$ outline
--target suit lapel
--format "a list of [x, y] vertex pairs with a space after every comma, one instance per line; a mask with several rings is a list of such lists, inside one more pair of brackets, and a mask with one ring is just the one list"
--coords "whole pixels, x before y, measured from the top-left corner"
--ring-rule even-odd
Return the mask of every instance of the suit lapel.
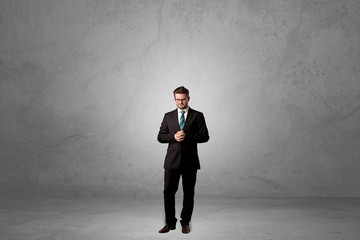
[[178, 109], [175, 109], [173, 112], [172, 116], [174, 124], [175, 122], [176, 124], [178, 132], [179, 130], [180, 132], [180, 127], [178, 115]]
[[188, 128], [190, 122], [192, 117], [193, 117], [193, 112], [191, 108], [190, 107], [186, 118], [186, 119], [184, 127], [184, 130]]

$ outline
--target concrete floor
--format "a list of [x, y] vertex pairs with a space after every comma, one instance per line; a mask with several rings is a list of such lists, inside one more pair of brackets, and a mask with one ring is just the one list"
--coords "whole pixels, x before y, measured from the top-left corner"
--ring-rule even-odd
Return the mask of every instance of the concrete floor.
[[93, 198], [53, 199], [49, 198], [35, 199], [0, 199], [0, 235], [2, 240], [38, 239], [65, 240], [88, 240], [155, 239], [212, 239], [271, 240], [324, 239], [328, 240], [351, 239], [358, 240], [360, 236], [360, 199], [237, 199], [203, 198], [197, 197], [191, 228], [192, 232], [187, 235], [181, 234], [181, 228], [179, 223], [176, 230], [166, 234], [160, 234], [156, 232], [164, 225], [162, 199], [138, 198]]

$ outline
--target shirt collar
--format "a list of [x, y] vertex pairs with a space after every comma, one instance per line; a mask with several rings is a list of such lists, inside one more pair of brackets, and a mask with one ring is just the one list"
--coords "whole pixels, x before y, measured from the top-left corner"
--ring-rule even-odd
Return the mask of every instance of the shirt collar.
[[181, 115], [181, 111], [185, 111], [185, 113], [188, 113], [189, 109], [189, 105], [186, 109], [182, 110], [178, 108], [178, 113], [180, 113]]

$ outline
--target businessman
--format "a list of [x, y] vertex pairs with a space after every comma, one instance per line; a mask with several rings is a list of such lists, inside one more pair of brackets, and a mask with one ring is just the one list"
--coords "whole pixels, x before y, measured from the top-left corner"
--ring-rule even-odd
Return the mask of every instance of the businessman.
[[198, 155], [197, 144], [207, 142], [209, 139], [208, 131], [203, 114], [189, 107], [188, 103], [190, 99], [189, 92], [185, 87], [182, 86], [175, 89], [173, 93], [177, 108], [173, 111], [166, 113], [161, 124], [157, 139], [161, 143], [167, 143], [168, 146], [164, 164], [164, 197], [165, 219], [166, 225], [158, 233], [166, 233], [176, 228], [177, 219], [175, 216], [175, 195], [178, 189], [180, 177], [182, 178], [183, 194], [183, 205], [180, 217], [180, 221], [182, 228], [182, 233], [186, 234], [190, 232], [189, 222], [190, 223], [194, 205], [194, 199], [197, 170], [201, 168]]

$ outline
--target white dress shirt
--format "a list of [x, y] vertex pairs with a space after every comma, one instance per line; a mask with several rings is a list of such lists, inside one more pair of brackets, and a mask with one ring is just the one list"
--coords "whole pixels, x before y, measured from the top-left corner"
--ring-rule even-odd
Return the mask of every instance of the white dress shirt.
[[181, 112], [184, 111], [185, 111], [184, 116], [185, 119], [184, 119], [186, 123], [187, 116], [189, 109], [189, 105], [186, 109], [182, 110], [178, 108], [178, 123], [180, 123]]

